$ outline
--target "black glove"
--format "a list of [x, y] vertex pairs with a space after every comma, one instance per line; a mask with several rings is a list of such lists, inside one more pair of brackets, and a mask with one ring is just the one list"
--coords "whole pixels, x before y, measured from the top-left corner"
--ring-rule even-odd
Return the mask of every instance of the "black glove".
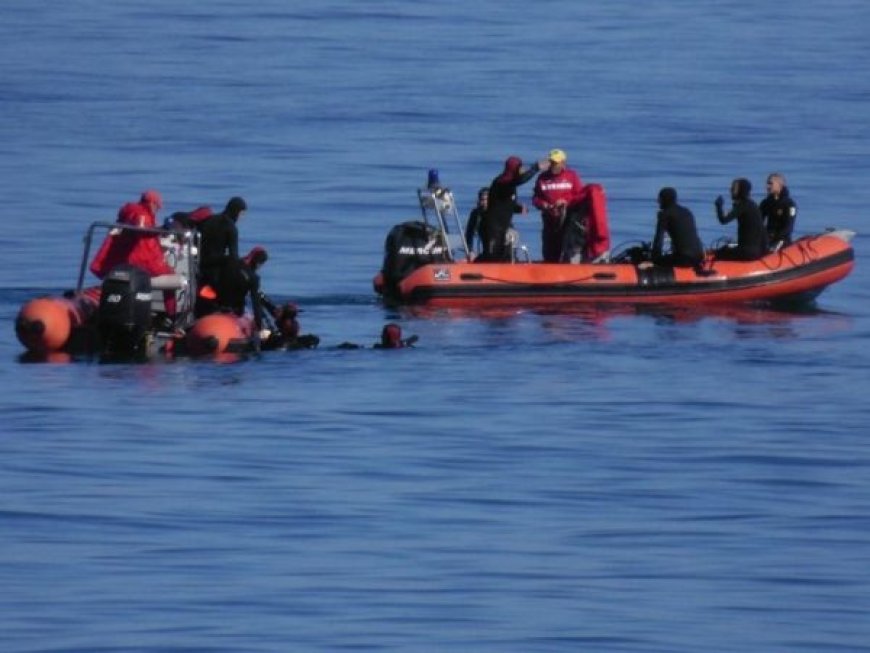
[[722, 210], [722, 208], [724, 204], [724, 199], [722, 195], [719, 195], [716, 199], [714, 203], [716, 207], [718, 210]]

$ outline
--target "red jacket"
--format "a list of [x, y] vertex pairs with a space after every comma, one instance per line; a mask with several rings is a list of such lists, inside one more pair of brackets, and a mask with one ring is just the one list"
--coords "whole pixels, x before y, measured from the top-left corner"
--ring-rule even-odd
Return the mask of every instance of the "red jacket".
[[533, 204], [542, 211], [545, 225], [560, 219], [560, 214], [550, 207], [560, 200], [566, 201], [569, 207], [580, 203], [584, 198], [584, 188], [578, 173], [566, 167], [556, 175], [548, 170], [539, 175], [536, 181], [533, 198]]
[[[114, 234], [110, 231], [90, 265], [90, 269], [98, 278], [102, 278], [117, 265], [127, 263], [142, 268], [151, 276], [174, 273], [173, 269], [167, 264], [157, 235], [131, 232], [122, 232]], [[119, 210], [117, 223], [152, 228], [156, 226], [156, 219], [147, 206], [140, 203], [127, 203]]]

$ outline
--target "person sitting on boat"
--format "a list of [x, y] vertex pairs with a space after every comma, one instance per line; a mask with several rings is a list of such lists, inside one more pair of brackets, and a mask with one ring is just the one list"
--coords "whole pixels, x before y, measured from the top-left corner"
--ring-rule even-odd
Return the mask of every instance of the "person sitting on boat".
[[[677, 191], [671, 187], [663, 187], [658, 194], [659, 210], [654, 238], [652, 244], [651, 259], [654, 264], [665, 266], [682, 267], [694, 267], [700, 265], [704, 258], [704, 249], [697, 232], [695, 220], [692, 211], [677, 203]], [[671, 243], [671, 253], [667, 255], [663, 254], [664, 239], [667, 234]]]
[[768, 241], [773, 251], [791, 243], [792, 233], [797, 214], [797, 206], [791, 197], [783, 174], [775, 172], [769, 175], [767, 179], [767, 196], [761, 201], [759, 208], [765, 223]]
[[[477, 196], [477, 203], [470, 213], [466, 224], [465, 233], [465, 238], [470, 252], [478, 251], [482, 251], [483, 245], [483, 234], [482, 229], [483, 221], [483, 217], [488, 208], [488, 198], [489, 190], [486, 186], [479, 189]], [[475, 237], [480, 246], [475, 250]]]
[[542, 253], [545, 262], [557, 262], [561, 259], [564, 228], [567, 219], [582, 219], [583, 184], [578, 174], [566, 166], [567, 156], [563, 150], [554, 149], [549, 152], [549, 166], [537, 178], [534, 190], [533, 203], [541, 212], [543, 221], [542, 240]]
[[[129, 264], [140, 268], [153, 278], [176, 273], [174, 269], [166, 262], [159, 238], [160, 234], [119, 230], [111, 230], [101, 245], [89, 267], [92, 273], [100, 279], [104, 278], [112, 269], [121, 264]], [[156, 218], [163, 205], [162, 196], [155, 190], [147, 190], [142, 193], [139, 201], [126, 203], [119, 210], [116, 223], [129, 226], [147, 228], [156, 228]], [[171, 318], [175, 316], [177, 308], [175, 290], [164, 290], [164, 302], [166, 314]]]
[[720, 194], [714, 202], [718, 221], [724, 225], [734, 220], [738, 222], [737, 243], [736, 247], [729, 245], [716, 250], [716, 257], [720, 260], [755, 260], [762, 257], [767, 251], [767, 236], [760, 210], [757, 205], [750, 197], [751, 185], [749, 179], [739, 178], [732, 181], [731, 188], [732, 209], [726, 214], [723, 210], [724, 199]]
[[222, 212], [208, 216], [196, 223], [201, 235], [200, 252], [200, 284], [214, 287], [218, 282], [221, 270], [226, 265], [234, 266], [239, 258], [237, 221], [247, 209], [247, 205], [244, 199], [237, 196], [230, 199]]
[[508, 232], [511, 227], [513, 214], [527, 214], [527, 207], [517, 201], [517, 188], [531, 179], [536, 174], [547, 167], [547, 162], [535, 162], [529, 169], [524, 169], [522, 158], [511, 155], [505, 162], [503, 171], [492, 181], [488, 191], [488, 208], [483, 219], [482, 232], [483, 252], [477, 261], [506, 262], [512, 261], [512, 248], [508, 241]]

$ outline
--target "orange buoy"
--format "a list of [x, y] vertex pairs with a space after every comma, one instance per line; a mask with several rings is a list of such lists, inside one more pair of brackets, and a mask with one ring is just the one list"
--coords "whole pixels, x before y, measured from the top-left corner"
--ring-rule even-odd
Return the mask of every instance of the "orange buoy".
[[70, 346], [76, 341], [76, 336], [91, 326], [99, 304], [99, 294], [87, 289], [80, 294], [70, 297], [41, 297], [30, 300], [20, 310], [15, 323], [16, 335], [29, 352], [39, 354], [61, 351]]
[[20, 310], [15, 323], [16, 333], [20, 341], [29, 351], [43, 353], [62, 350], [67, 343], [72, 332], [73, 320], [70, 303], [66, 299], [58, 298], [44, 297], [30, 300]]
[[198, 319], [187, 333], [186, 340], [187, 350], [194, 356], [213, 354], [219, 354], [225, 352], [232, 342], [242, 340], [246, 337], [239, 319], [235, 315], [225, 314], [213, 314]]

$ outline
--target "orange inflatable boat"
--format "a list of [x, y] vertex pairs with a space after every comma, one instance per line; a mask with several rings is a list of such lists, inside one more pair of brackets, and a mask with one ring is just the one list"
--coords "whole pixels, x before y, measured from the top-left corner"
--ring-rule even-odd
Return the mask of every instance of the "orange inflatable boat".
[[829, 285], [846, 277], [854, 266], [853, 231], [832, 229], [822, 233], [806, 236], [753, 262], [716, 260], [712, 252], [698, 269], [662, 267], [645, 262], [640, 246], [602, 256], [590, 263], [550, 263], [523, 261], [517, 248], [513, 263], [471, 262], [458, 219], [450, 224], [452, 206], [442, 211], [420, 192], [424, 220], [395, 225], [386, 239], [384, 264], [374, 281], [375, 290], [391, 303], [456, 308], [510, 306], [620, 304], [653, 304], [688, 305], [751, 303], [798, 303], [810, 301]]
[[[95, 222], [88, 228], [77, 287], [63, 296], [37, 297], [22, 305], [15, 322], [16, 334], [32, 360], [55, 360], [58, 353], [134, 358], [173, 357], [177, 355], [216, 355], [249, 351], [255, 348], [255, 331], [250, 317], [222, 313], [195, 318], [196, 283], [198, 264], [198, 235], [192, 230], [158, 229], [125, 226], [114, 223]], [[83, 287], [93, 237], [96, 231], [107, 231], [107, 239], [124, 230], [131, 232], [143, 232], [158, 239], [168, 266], [175, 272], [153, 277], [138, 267], [124, 264], [116, 266], [107, 273], [99, 286]], [[175, 314], [171, 320], [166, 310], [167, 297], [175, 301]]]

